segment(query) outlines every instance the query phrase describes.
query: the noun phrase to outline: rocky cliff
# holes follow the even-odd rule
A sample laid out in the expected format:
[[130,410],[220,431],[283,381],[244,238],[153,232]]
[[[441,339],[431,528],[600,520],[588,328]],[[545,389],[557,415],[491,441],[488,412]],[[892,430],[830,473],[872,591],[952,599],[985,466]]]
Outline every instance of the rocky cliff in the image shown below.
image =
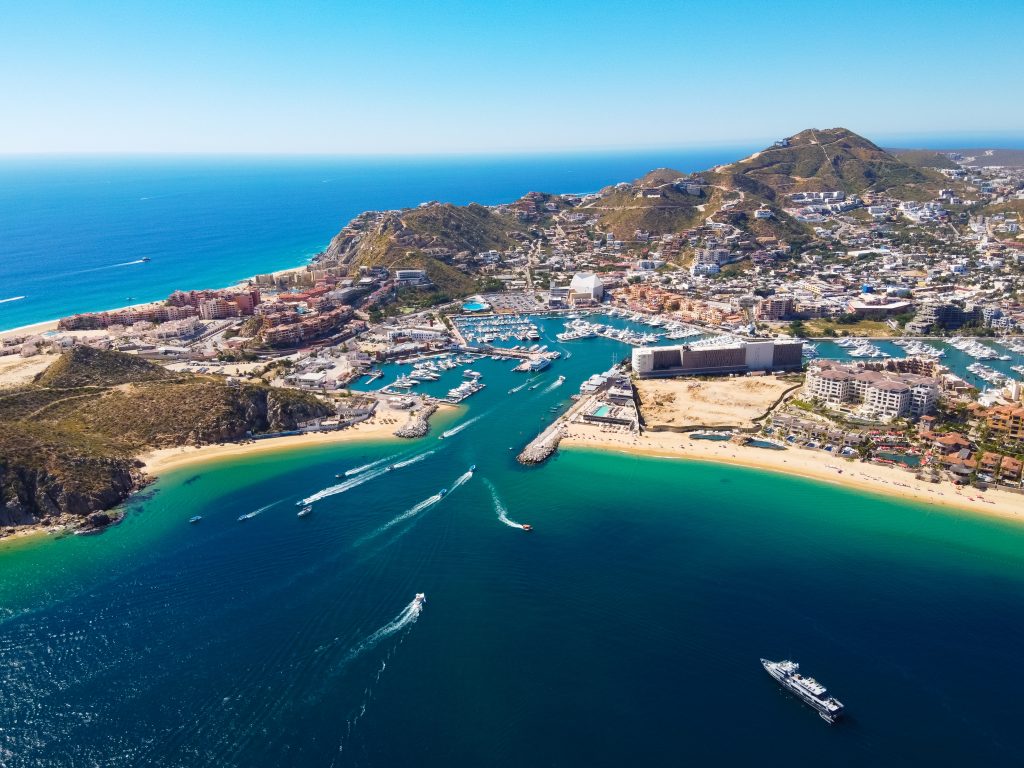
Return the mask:
[[251,434],[295,429],[301,423],[334,414],[329,404],[308,393],[272,388],[261,384],[229,386],[219,378],[168,374],[162,367],[119,353],[76,348],[62,355],[33,385],[0,392],[0,535],[22,526],[69,524],[86,528],[105,525],[113,519],[104,513],[148,481],[136,456],[147,449],[240,440]]

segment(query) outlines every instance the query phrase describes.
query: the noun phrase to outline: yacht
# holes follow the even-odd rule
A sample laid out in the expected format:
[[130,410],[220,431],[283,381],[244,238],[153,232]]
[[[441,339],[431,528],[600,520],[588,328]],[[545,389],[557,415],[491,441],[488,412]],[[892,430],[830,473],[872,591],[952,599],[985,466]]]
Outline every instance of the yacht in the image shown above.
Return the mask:
[[813,678],[803,676],[799,674],[799,664],[792,661],[786,660],[776,662],[761,658],[761,662],[766,671],[783,687],[795,695],[818,712],[819,716],[827,722],[833,724],[842,716],[844,709],[843,704],[833,697],[828,695],[826,688]]
[[189,521],[190,524],[194,524],[198,523],[202,520],[202,516],[198,515],[197,515],[190,518]]

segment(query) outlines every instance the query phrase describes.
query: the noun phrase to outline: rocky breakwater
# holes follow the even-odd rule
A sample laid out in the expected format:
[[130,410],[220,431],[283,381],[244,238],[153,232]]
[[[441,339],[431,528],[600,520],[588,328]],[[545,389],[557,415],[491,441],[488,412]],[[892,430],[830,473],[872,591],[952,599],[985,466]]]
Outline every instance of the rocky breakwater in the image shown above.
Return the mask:
[[426,403],[410,413],[407,422],[394,430],[394,435],[401,438],[416,438],[425,436],[429,430],[429,417],[438,410],[438,405],[434,403]]
[[526,465],[533,465],[542,463],[556,451],[561,440],[565,433],[564,423],[560,420],[546,429],[525,447],[516,458],[519,463]]

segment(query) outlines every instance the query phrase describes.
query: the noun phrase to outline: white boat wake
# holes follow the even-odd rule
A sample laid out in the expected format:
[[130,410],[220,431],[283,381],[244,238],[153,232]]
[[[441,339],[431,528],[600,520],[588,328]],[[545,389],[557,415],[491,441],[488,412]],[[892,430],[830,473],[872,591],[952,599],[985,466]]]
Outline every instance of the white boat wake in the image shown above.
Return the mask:
[[390,622],[377,630],[351,648],[343,660],[342,664],[348,663],[363,653],[371,649],[383,640],[415,622],[421,614],[425,603],[425,598],[417,597],[406,606],[399,615]]
[[280,499],[251,512],[239,516],[237,519],[240,522],[251,519],[259,515],[263,512],[271,508],[280,503]]
[[344,471],[344,476],[348,477],[356,475],[384,464],[389,463],[395,458],[395,455],[383,458],[379,460]]
[[371,471],[366,471],[356,476],[335,485],[325,488],[298,502],[297,506],[306,506],[338,494],[343,493],[365,483],[375,479],[387,473],[387,468],[378,468]]
[[481,418],[482,414],[481,415],[474,417],[459,425],[442,433],[440,437],[442,439],[451,437],[457,434]]
[[434,450],[430,450],[392,465],[394,469],[400,469],[419,462],[425,459],[436,452]]
[[467,471],[457,479],[445,494],[437,493],[423,500],[355,542],[354,546],[360,546],[376,538],[396,525],[413,517],[436,504],[452,492],[466,483],[472,477],[473,472]]
[[508,518],[507,514],[507,510],[501,501],[494,486],[489,480],[484,480],[490,490],[495,509],[499,520],[506,525],[514,528],[523,529],[523,525]]
[[473,475],[473,471],[467,471],[460,476],[453,484],[450,490],[453,491],[458,488],[465,484]]
[[374,539],[394,526],[416,515],[437,503],[444,498],[439,492],[423,500],[365,536],[355,542],[355,546],[359,546]]
[[0,299],[0,303],[5,303],[12,302],[25,299],[25,296],[15,296],[7,298]]
[[556,379],[556,380],[546,387],[542,392],[543,393],[550,392],[562,385],[564,380],[560,379]]

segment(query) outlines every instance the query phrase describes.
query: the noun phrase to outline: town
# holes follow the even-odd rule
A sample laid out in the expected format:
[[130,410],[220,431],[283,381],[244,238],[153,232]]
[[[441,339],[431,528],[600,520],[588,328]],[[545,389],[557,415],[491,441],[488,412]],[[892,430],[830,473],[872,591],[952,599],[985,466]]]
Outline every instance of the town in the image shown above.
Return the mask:
[[[307,429],[337,428],[372,417],[378,404],[410,414],[395,433],[419,436],[436,402],[460,403],[486,385],[473,376],[440,398],[416,396],[414,386],[481,357],[508,359],[529,374],[546,369],[575,344],[601,335],[624,344],[621,363],[584,384],[575,404],[538,437],[544,449],[525,455],[545,458],[577,422],[633,434],[651,427],[650,395],[668,379],[689,382],[719,378],[784,377],[785,396],[773,389],[763,417],[742,426],[710,423],[696,411],[687,429],[724,436],[904,467],[922,479],[1019,488],[1024,450],[1024,406],[1021,402],[1024,264],[1020,217],[1024,211],[1024,165],[957,153],[917,153],[904,161],[843,130],[799,133],[729,168],[682,175],[662,169],[591,194],[552,195],[533,192],[510,204],[461,208],[433,202],[408,211],[367,212],[355,218],[305,267],[256,276],[228,289],[176,291],[163,302],[62,318],[54,330],[3,338],[3,357],[39,371],[51,354],[80,344],[132,353],[168,368],[319,393],[334,404],[339,417],[303,425]],[[892,180],[854,192],[824,186],[835,176],[822,170],[811,189],[796,190],[789,176],[770,193],[735,179],[760,175],[773,154],[820,152],[825,146],[859,148],[858,141],[885,159]],[[556,339],[542,340],[533,318],[563,319]],[[398,362],[413,366],[396,379],[380,382],[382,365]],[[954,365],[952,351],[971,364]],[[464,248],[468,240],[494,247]]]

